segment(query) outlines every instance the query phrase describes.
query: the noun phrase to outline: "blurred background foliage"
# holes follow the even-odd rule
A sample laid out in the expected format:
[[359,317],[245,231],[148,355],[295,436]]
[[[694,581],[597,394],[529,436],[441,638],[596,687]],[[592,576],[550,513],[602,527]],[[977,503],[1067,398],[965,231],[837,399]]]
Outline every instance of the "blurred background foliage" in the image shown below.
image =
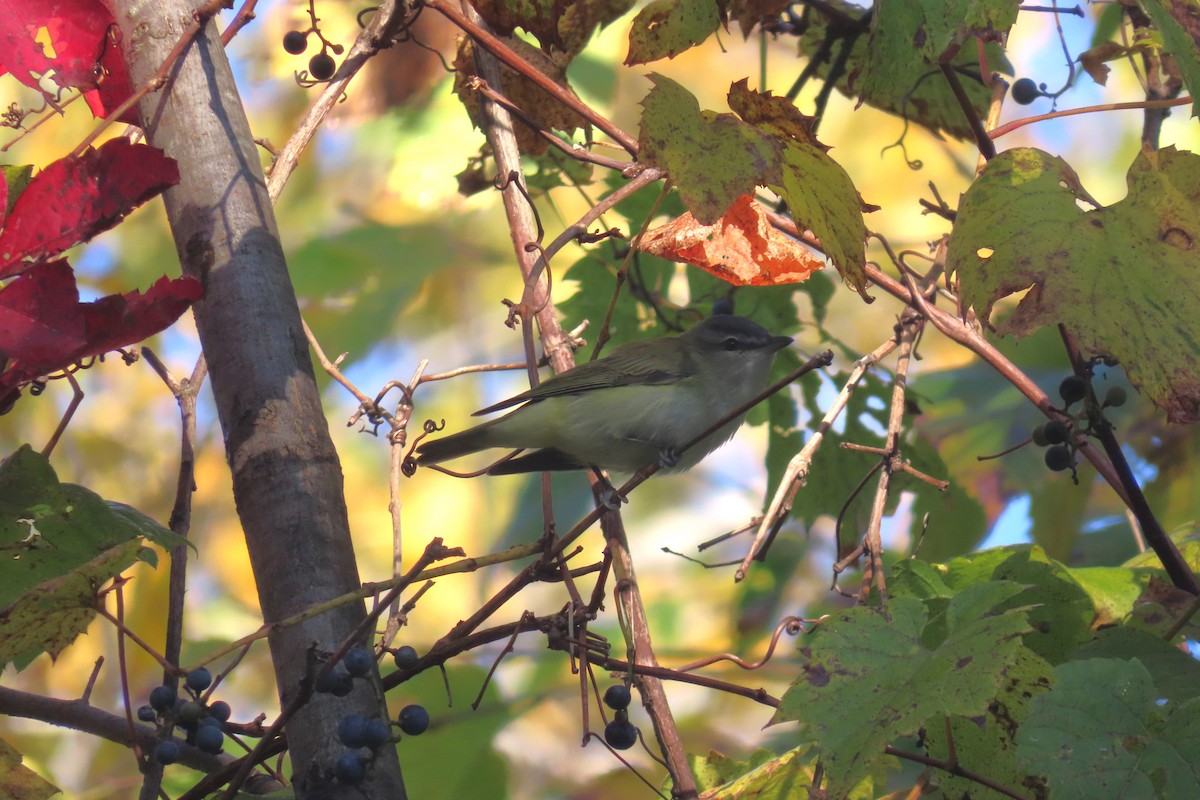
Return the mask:
[[[456,177],[481,145],[435,53],[407,43],[371,63],[305,155],[276,208],[302,311],[331,358],[346,352],[343,370],[369,395],[389,380],[407,381],[423,358],[430,372],[521,357],[520,335],[504,326],[503,298],[519,298],[521,288],[497,192],[460,196]],[[828,588],[835,553],[832,518],[868,463],[828,445],[821,451],[792,523],[744,584],[662,550],[695,554],[696,545],[740,526],[760,511],[767,491],[855,358],[890,337],[900,307],[880,292],[870,306],[831,277],[820,276],[798,289],[738,290],[737,309],[795,337],[801,354],[834,346],[837,366],[771,403],[771,455],[767,425],[743,429],[733,443],[688,475],[657,478],[637,491],[625,514],[659,655],[669,665],[728,651],[756,660],[782,615],[817,616],[841,602]],[[922,342],[912,387],[919,409],[908,446],[925,470],[955,482],[946,497],[897,495],[886,544],[902,554],[913,545],[913,520],[932,514],[923,557],[942,560],[985,543],[1034,540],[1055,557],[1077,564],[1117,563],[1137,550],[1128,523],[1110,491],[1084,466],[1078,487],[1046,471],[1034,448],[983,461],[1025,439],[1041,416],[995,373],[931,331]],[[617,798],[650,796],[643,783],[597,745],[580,750],[579,683],[562,655],[527,635],[497,671],[477,712],[469,707],[501,645],[476,651],[449,665],[452,706],[437,672],[427,672],[393,692],[393,708],[424,702],[434,718],[431,734],[399,746],[411,797]],[[87,396],[52,459],[58,475],[166,521],[173,498],[179,444],[177,409],[151,369],[110,358],[79,376]],[[924,252],[949,226],[917,205],[933,181],[952,207],[975,172],[975,147],[931,134],[834,93],[819,134],[868,202],[883,207],[866,220],[894,246]],[[195,493],[184,661],[189,664],[259,626],[256,594],[231,497],[219,426],[205,397]],[[405,559],[411,561],[434,535],[475,555],[537,538],[541,529],[536,475],[460,481],[425,469],[402,483]],[[255,135],[281,146],[316,93],[292,80],[305,59],[286,55],[279,43],[285,30],[306,26],[299,3],[270,2],[230,46]],[[381,580],[391,572],[386,440],[344,422],[356,408],[352,397],[325,379],[328,419],[341,455],[362,579]],[[7,718],[0,733],[71,797],[99,800],[130,797],[140,782],[131,753],[100,739]],[[723,111],[728,84],[744,76],[783,95],[802,68],[794,38],[743,37],[737,28],[652,69],[680,81],[708,108]],[[1115,421],[1167,529],[1200,516],[1196,429],[1168,428],[1148,402],[1130,402]],[[1002,138],[1001,148],[1034,144],[1067,159],[1100,203],[1123,197],[1125,170],[1138,150],[1138,111],[1048,121]],[[151,204],[72,258],[84,284],[99,295],[141,287],[179,270],[160,204]],[[669,694],[689,750],[745,758],[757,747],[795,747],[790,726],[762,730],[771,710],[748,701],[677,683]],[[629,16],[597,35],[569,72],[575,89],[629,131],[636,131],[648,69],[622,67]],[[4,683],[67,699],[79,696],[98,657],[106,659],[91,701],[117,712],[121,707],[114,631],[99,621],[53,664],[45,656]],[[505,584],[519,563],[441,579],[411,615],[400,639],[422,651]],[[618,260],[609,244],[567,250],[554,262],[556,298],[568,330],[587,320],[598,326]],[[458,427],[476,409],[522,389],[518,373],[471,375],[422,387],[414,419],[444,419]],[[1024,13],[1008,41],[1015,74],[1055,84],[1066,77],[1051,15]],[[25,398],[0,423],[0,453],[47,441],[71,395],[65,383],[55,381],[41,398]],[[239,722],[278,712],[265,647],[255,647],[219,690]],[[678,305],[705,309],[726,290],[690,268],[642,257],[634,268],[641,286]],[[4,152],[4,162],[44,165],[68,152],[94,124],[80,103]],[[127,589],[127,624],[148,642],[161,645],[167,572],[139,565]],[[1056,336],[1039,335],[998,345],[1051,392],[1068,368]],[[886,370],[878,370],[855,398],[854,413],[836,433],[860,441],[878,439],[890,391]],[[551,237],[615,183],[597,170],[588,186],[556,188],[538,202]],[[793,676],[786,638],[771,663],[750,674],[723,662],[706,673],[780,694]],[[1084,77],[1061,101],[1068,106],[1141,97],[1129,69],[1117,64],[1106,90]],[[190,371],[199,350],[188,319],[151,343],[180,378]],[[657,318],[629,292],[617,308],[616,337],[662,333],[673,320]],[[590,502],[582,476],[566,474],[553,480],[559,528],[569,525]],[[567,599],[559,584],[525,591],[496,616],[498,622],[556,608]],[[350,44],[357,6],[323,1],[317,7],[327,38]],[[134,706],[160,681],[157,665],[133,647],[128,666]],[[455,32],[430,12],[418,24],[417,38],[451,58]],[[1197,150],[1197,127],[1179,110],[1164,127],[1162,143]],[[1064,17],[1073,51],[1089,47],[1094,21]],[[707,561],[741,557],[741,539],[700,554]],[[178,767],[168,770],[168,791],[184,790],[197,777]],[[629,758],[655,784],[661,770],[636,749]],[[611,612],[596,625],[621,652],[621,636]],[[28,102],[13,81],[2,82],[0,102]],[[1004,120],[1050,109],[1007,105]],[[818,86],[809,84],[797,105],[809,112]],[[639,225],[649,200],[623,207]],[[584,538],[589,558],[599,555],[599,534]],[[913,168],[893,145],[902,137]],[[615,213],[603,224],[630,226]],[[1116,368],[1104,380],[1124,382]]]

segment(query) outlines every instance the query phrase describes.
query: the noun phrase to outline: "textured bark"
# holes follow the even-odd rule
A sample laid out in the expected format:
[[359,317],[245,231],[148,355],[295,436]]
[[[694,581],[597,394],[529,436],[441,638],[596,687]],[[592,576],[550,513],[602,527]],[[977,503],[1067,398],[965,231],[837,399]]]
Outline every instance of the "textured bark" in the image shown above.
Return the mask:
[[[182,182],[165,194],[166,207],[183,271],[202,280],[207,294],[194,311],[223,430],[238,513],[245,533],[264,618],[276,621],[360,585],[350,538],[340,465],[324,416],[257,151],[215,24],[210,23],[181,57],[166,87],[142,100],[139,110],[149,141],[179,162]],[[366,681],[357,681],[355,691],[344,700],[318,694],[286,725],[298,797],[405,798],[395,749],[383,747],[363,784],[350,788],[324,781],[344,748],[336,741],[336,719],[352,710],[374,716],[386,711]],[[192,20],[191,8],[182,0],[112,0],[134,86],[149,81]],[[283,704],[297,693],[311,644],[330,650],[364,618],[364,608],[359,604],[343,607],[270,636],[270,646]],[[197,546],[204,548],[203,531],[196,532]]]

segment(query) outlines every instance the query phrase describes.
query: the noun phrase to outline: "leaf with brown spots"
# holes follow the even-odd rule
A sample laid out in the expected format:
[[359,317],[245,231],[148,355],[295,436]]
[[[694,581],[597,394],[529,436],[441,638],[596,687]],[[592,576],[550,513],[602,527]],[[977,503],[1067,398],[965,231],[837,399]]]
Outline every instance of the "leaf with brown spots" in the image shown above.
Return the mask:
[[767,25],[779,19],[791,4],[790,0],[732,0],[727,3],[729,15],[737,21],[745,39],[749,37],[756,27]]
[[864,204],[847,173],[812,135],[808,120],[788,100],[748,89],[744,80],[732,85],[729,95],[730,105],[738,115],[700,110],[697,99],[674,80],[652,73],[655,86],[643,101],[639,161],[666,169],[691,214],[700,224],[711,225],[724,215],[738,197],[752,193],[756,186],[767,186],[787,200],[789,212],[801,229],[811,230],[842,277],[858,291],[865,292],[864,211],[874,208]]
[[[1200,206],[1200,156],[1171,148],[1139,154],[1127,173],[1128,197],[1107,207],[1097,207],[1066,161],[1035,149],[1012,149],[995,158],[962,198],[947,257],[947,268],[959,276],[963,300],[989,322],[996,302],[1005,297],[1028,289],[1013,314],[995,325],[1000,334],[1026,335],[1042,327],[1063,324],[1077,340],[1085,356],[1112,355],[1121,362],[1133,384],[1178,423],[1200,422]],[[1085,212],[1079,203],[1096,207]]]
[[[828,779],[827,796],[844,797],[884,756],[884,747],[902,736],[915,734],[924,727],[941,727],[948,716],[972,717],[982,714],[1001,692],[1003,680],[1019,657],[1029,653],[1021,637],[1031,629],[1023,609],[997,610],[1025,589],[1016,582],[987,582],[966,588],[947,602],[940,597],[926,602],[909,597],[891,597],[885,610],[860,606],[831,615],[806,638],[808,653],[802,657],[801,675],[786,692],[771,724],[797,720],[817,743]],[[1050,669],[1041,659],[1033,658],[1028,662]]]
[[628,66],[638,65],[665,58],[671,58],[703,42],[718,29],[721,21],[721,13],[716,0],[653,0],[633,20],[629,36],[629,50],[624,63]]
[[[504,87],[504,96],[521,110],[523,116],[514,117],[514,131],[521,152],[533,156],[543,155],[550,146],[544,137],[527,123],[525,119],[543,129],[570,133],[588,127],[587,121],[562,104],[544,89],[502,63],[500,68]],[[481,96],[475,87],[476,73],[473,41],[464,37],[460,42],[454,65],[454,88],[474,124],[482,130],[485,121],[482,113]],[[505,43],[542,73],[560,85],[566,93],[575,96],[566,78],[567,57],[561,54],[549,55],[522,40],[513,38]]]
[[570,0],[475,0],[474,7],[490,26],[503,35],[511,35],[518,26],[536,37],[547,52],[553,47],[565,49],[559,30],[559,21],[570,4]]

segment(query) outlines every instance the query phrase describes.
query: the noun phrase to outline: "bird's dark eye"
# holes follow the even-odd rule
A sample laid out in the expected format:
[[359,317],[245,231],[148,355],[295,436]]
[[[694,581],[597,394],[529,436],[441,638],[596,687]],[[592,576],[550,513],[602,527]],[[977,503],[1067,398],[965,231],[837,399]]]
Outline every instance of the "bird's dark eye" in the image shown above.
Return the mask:
[[728,351],[733,351],[739,349],[739,343],[737,339],[733,337],[729,337],[724,340],[723,345],[724,349]]

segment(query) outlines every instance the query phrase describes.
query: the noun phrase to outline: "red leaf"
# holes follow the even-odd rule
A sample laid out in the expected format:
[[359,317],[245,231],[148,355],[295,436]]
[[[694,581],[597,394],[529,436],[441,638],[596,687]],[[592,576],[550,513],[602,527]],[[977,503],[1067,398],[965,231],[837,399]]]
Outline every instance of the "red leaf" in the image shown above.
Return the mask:
[[[38,88],[38,80],[34,76],[50,73],[55,83],[64,88],[96,88],[98,75],[95,67],[107,30],[115,20],[99,0],[0,0],[0,36],[6,46],[0,60],[0,67],[13,73],[16,78],[32,88]],[[52,59],[36,40],[41,28],[46,29],[55,53]]]
[[813,272],[823,269],[823,263],[798,243],[773,228],[752,195],[741,195],[721,218],[711,225],[700,224],[689,212],[645,234],[638,243],[638,249],[669,259],[693,264],[734,285],[772,285],[803,282]]
[[[17,80],[34,89],[39,89],[39,77],[48,75],[62,88],[77,88],[87,92],[87,100],[96,116],[104,116],[132,94],[119,48],[114,44],[117,29],[112,14],[100,0],[0,0],[0,75],[10,71]],[[56,55],[52,59],[35,39],[44,27]],[[136,113],[131,109],[119,121],[137,124]]]
[[88,240],[113,226],[139,205],[180,180],[177,164],[157,149],[121,138],[108,141],[97,150],[90,150],[77,158],[69,157],[58,160],[37,174],[16,202],[0,236],[0,279],[18,274],[35,264],[44,262],[74,245]]
[[0,354],[8,358],[8,369],[0,377],[0,395],[31,379],[65,368],[86,358],[141,341],[171,325],[202,293],[200,282],[189,276],[173,280],[162,277],[144,293],[136,291],[105,297],[93,302],[80,303],[73,272],[65,259],[33,267],[0,290]]
[[[98,89],[86,92],[84,98],[95,117],[106,117],[134,93],[125,68],[124,58],[117,46],[110,44],[99,61],[106,74]],[[140,125],[136,105],[115,119],[120,122],[132,125]]]

